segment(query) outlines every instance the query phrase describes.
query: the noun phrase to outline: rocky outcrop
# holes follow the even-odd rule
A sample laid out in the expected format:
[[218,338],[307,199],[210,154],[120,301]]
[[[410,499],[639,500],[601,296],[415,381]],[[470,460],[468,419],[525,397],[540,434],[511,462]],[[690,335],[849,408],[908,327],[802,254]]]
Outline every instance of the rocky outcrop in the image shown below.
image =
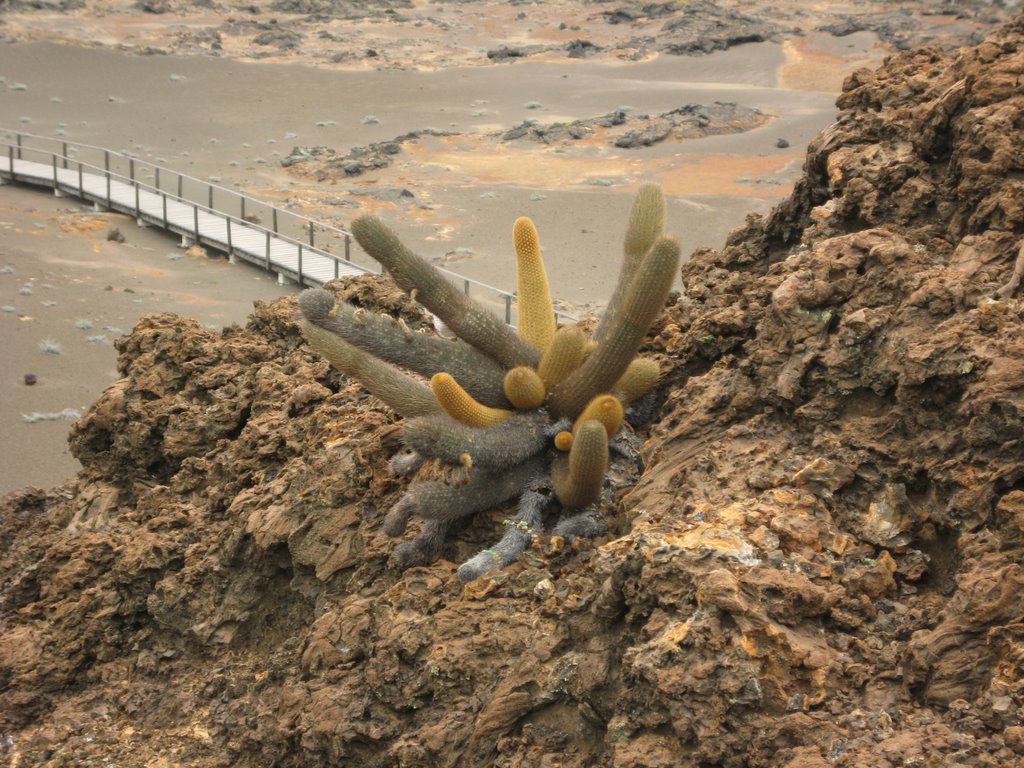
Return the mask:
[[[618,488],[604,506],[608,535],[569,546],[557,536],[540,536],[513,566],[461,587],[453,565],[499,537],[507,509],[479,515],[448,543],[440,563],[399,572],[386,564],[393,542],[379,531],[384,513],[405,489],[386,466],[398,443],[393,414],[331,369],[300,341],[292,298],[257,307],[248,325],[214,334],[183,318],[151,315],[118,343],[120,378],[75,426],[71,446],[85,467],[76,481],[50,492],[29,489],[5,498],[0,512],[0,749],[20,764],[463,766],[776,766],[1015,765],[1024,754],[1022,563],[1024,559],[1024,352],[1022,292],[1010,286],[1024,228],[1021,210],[1024,18],[954,56],[929,48],[895,56],[878,72],[857,72],[846,84],[836,125],[814,141],[797,191],[766,219],[752,219],[721,251],[698,251],[683,269],[684,289],[645,345],[668,372],[646,438],[646,470],[636,485]],[[337,287],[350,303],[401,316],[413,328],[426,322],[415,306],[377,277]]]

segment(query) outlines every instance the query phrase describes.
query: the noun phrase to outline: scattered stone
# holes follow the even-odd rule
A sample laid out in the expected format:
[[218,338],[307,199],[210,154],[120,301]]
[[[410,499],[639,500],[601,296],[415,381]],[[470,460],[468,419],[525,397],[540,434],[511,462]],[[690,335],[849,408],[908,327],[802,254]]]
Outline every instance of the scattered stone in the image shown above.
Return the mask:
[[784,149],[790,147],[789,141],[783,138],[779,138],[775,144],[776,148]]
[[577,39],[568,43],[566,47],[569,58],[585,58],[588,54],[598,52],[602,49],[589,40],[581,39]]
[[38,378],[36,374],[32,373],[25,373],[23,377],[24,384],[28,386],[33,386],[38,382]]
[[486,54],[488,59],[496,62],[507,61],[525,56],[526,54],[521,48],[511,48],[503,45],[500,49],[488,50]]
[[106,237],[107,241],[120,243],[124,243],[126,239],[122,232],[117,228],[111,228],[107,233]]

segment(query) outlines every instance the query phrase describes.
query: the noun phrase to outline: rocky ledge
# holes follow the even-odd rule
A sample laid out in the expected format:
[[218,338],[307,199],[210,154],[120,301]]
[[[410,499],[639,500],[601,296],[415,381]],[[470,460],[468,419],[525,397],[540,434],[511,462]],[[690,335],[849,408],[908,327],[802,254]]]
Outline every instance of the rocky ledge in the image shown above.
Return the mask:
[[[385,766],[783,766],[1014,765],[1024,759],[1024,464],[1024,305],[1021,300],[1024,224],[1024,17],[954,55],[929,47],[895,55],[879,71],[857,71],[845,84],[838,123],[812,142],[800,185],[767,219],[752,218],[721,251],[698,251],[682,270],[685,287],[645,346],[666,371],[652,420],[642,428],[647,466],[637,485],[609,488],[604,507],[608,535],[573,546],[542,536],[515,564],[462,588],[453,565],[497,538],[507,509],[478,516],[466,525],[434,565],[399,572],[386,564],[394,542],[378,530],[384,513],[404,489],[386,468],[397,441],[393,414],[326,366],[299,338],[292,298],[257,307],[248,325],[215,334],[182,317],[150,315],[118,343],[120,378],[75,426],[70,442],[85,469],[53,492],[26,488],[0,505],[0,754],[22,765]],[[350,302],[424,323],[409,299],[375,278],[335,286]]]

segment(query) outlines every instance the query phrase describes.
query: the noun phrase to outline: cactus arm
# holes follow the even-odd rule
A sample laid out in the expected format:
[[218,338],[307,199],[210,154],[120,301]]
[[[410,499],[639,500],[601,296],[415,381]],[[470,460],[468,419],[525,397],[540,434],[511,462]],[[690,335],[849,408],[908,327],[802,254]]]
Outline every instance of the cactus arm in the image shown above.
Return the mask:
[[583,330],[576,326],[564,326],[556,331],[551,343],[542,356],[537,370],[539,375],[549,390],[553,388],[560,383],[581,365],[587,353],[587,339]]
[[403,428],[403,439],[407,447],[421,454],[452,464],[462,464],[462,454],[469,453],[473,467],[487,467],[510,468],[523,462],[529,457],[542,451],[549,443],[549,419],[543,410],[515,413],[499,425],[487,428],[473,428],[459,423],[444,413],[408,421]]
[[423,525],[419,534],[415,539],[403,543],[396,547],[390,558],[391,563],[397,567],[402,568],[424,565],[428,565],[433,562],[440,556],[445,537],[451,525],[450,521],[438,520],[426,520]]
[[632,205],[623,247],[624,257],[616,286],[593,338],[600,343],[608,334],[610,318],[616,314],[628,294],[632,279],[643,258],[663,231],[665,216],[665,201],[660,187],[651,183],[646,183],[640,187]]
[[554,311],[546,272],[542,257],[538,234],[533,222],[527,217],[520,217],[513,224],[513,240],[516,259],[519,334],[542,352],[547,349],[556,330]]
[[452,521],[496,506],[520,494],[530,485],[543,477],[544,465],[542,457],[536,456],[512,468],[492,469],[475,468],[467,484],[456,487],[441,481],[429,481],[417,484],[408,492],[414,496],[415,512],[426,519]]
[[414,333],[389,316],[365,312],[344,301],[337,301],[331,292],[318,288],[310,288],[300,294],[298,304],[303,316],[310,322],[341,337],[346,341],[375,356],[427,378],[441,370],[451,373],[474,398],[489,406],[504,407],[509,406],[503,391],[504,368],[491,358],[462,341],[445,339],[427,333]]
[[439,413],[441,409],[429,388],[410,377],[392,365],[376,358],[350,344],[334,334],[304,320],[299,324],[303,334],[312,347],[337,369],[356,379],[368,390],[401,415],[408,417],[426,416]]
[[604,533],[607,527],[597,518],[595,509],[587,509],[561,518],[551,531],[551,536],[561,536],[570,543],[579,538],[591,538]]
[[619,380],[615,383],[614,388],[623,404],[628,404],[652,390],[657,384],[660,377],[660,367],[655,360],[648,358],[635,358],[629,365]]
[[547,388],[538,373],[532,368],[525,366],[517,366],[506,373],[503,385],[505,396],[514,407],[523,410],[528,410],[540,407],[544,402],[547,396]]
[[580,425],[575,434],[573,444],[567,456],[563,455],[557,457],[552,468],[552,483],[556,496],[566,508],[580,508],[588,506],[599,498],[608,461],[608,438],[603,424],[596,420],[587,420]]
[[512,415],[513,411],[485,406],[473,399],[449,373],[438,372],[431,379],[431,388],[437,401],[445,412],[455,420],[470,427],[489,427],[498,425]]
[[592,399],[586,406],[574,424],[573,432],[574,436],[582,424],[589,420],[597,420],[603,425],[609,438],[615,434],[621,426],[624,419],[624,411],[622,403],[615,395],[603,394]]
[[577,416],[595,395],[609,391],[626,370],[653,322],[662,311],[678,267],[680,252],[678,243],[670,237],[662,237],[657,240],[643,260],[632,281],[629,293],[620,310],[610,319],[606,337],[578,368],[553,389],[548,403],[556,415]]
[[504,567],[515,560],[530,544],[534,536],[541,532],[543,511],[547,503],[547,497],[535,491],[528,491],[521,496],[516,516],[505,521],[505,533],[496,545],[479,553],[458,567],[458,577],[463,584],[472,581],[493,570]]
[[411,251],[377,217],[361,216],[352,221],[351,230],[362,248],[385,267],[397,284],[405,291],[417,290],[417,300],[437,316],[459,337],[508,368],[518,365],[536,365],[540,357],[540,351],[527,341],[521,338],[495,315],[459,291],[425,260]]

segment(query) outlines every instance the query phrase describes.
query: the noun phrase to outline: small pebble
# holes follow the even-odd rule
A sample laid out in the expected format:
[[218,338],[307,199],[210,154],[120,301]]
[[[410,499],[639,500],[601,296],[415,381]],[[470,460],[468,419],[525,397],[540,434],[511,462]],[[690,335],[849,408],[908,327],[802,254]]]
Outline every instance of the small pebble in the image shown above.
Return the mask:
[[38,380],[36,374],[32,373],[25,373],[24,376],[24,381],[25,385],[31,386],[36,384]]

